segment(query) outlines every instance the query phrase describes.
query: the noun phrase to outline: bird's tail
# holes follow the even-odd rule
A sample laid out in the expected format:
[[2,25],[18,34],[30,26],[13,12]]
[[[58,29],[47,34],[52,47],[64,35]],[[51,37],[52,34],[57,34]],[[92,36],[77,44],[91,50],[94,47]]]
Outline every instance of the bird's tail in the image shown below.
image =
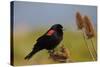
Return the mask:
[[32,50],[24,59],[27,60],[25,59],[29,60],[37,51]]

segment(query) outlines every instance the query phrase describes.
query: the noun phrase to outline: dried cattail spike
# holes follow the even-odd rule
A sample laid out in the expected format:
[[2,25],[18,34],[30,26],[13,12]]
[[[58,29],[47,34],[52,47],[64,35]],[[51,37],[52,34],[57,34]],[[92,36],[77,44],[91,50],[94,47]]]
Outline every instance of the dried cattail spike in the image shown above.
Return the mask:
[[55,61],[62,62],[60,63],[65,62],[66,62],[67,58],[68,60],[70,55],[69,54],[69,50],[68,49],[63,46],[65,45],[62,45],[59,49],[61,50],[54,52],[56,53],[51,54],[50,57]]
[[76,14],[76,22],[78,29],[82,29],[84,25],[83,24],[83,19],[80,13],[78,11]]
[[61,49],[60,53],[61,51],[64,57],[65,55],[67,59],[70,57],[70,53],[67,47],[66,49],[63,44],[60,48]]
[[88,16],[84,16],[84,24],[86,36],[89,38],[91,38],[95,36],[94,30],[91,22]]

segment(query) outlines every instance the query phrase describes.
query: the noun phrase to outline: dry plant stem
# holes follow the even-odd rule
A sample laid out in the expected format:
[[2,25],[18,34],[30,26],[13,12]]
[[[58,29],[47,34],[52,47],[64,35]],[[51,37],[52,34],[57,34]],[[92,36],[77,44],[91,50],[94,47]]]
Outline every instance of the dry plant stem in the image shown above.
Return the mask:
[[95,47],[93,43],[93,40],[92,39],[90,40],[94,51],[96,57],[97,57],[97,53]]
[[84,39],[85,44],[90,54],[92,59],[93,59],[94,62],[95,60],[95,59],[91,51],[91,50],[88,45],[86,41],[85,34],[84,36],[84,31],[82,29],[82,35]]

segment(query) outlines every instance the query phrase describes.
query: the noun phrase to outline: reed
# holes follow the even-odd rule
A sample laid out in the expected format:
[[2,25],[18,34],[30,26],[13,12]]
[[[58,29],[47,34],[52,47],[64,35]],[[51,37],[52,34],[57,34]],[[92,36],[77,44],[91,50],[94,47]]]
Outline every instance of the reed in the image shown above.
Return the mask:
[[[76,12],[76,22],[78,29],[82,31],[82,35],[84,40],[84,42],[90,54],[92,59],[95,60],[92,52],[91,49],[90,49],[88,44],[87,43],[86,39],[83,28],[85,28],[85,32],[88,36],[87,32],[88,33],[90,34],[90,29],[88,29],[88,27],[86,23],[87,23],[87,19],[89,21],[88,19],[84,17],[83,19],[82,14],[81,16],[80,12]],[[89,24],[88,23],[88,25],[89,25]],[[86,31],[86,29],[87,29],[87,30]],[[90,39],[90,36],[89,37]]]
[[63,63],[67,62],[67,58],[68,60],[70,56],[70,53],[68,49],[63,46],[65,45],[62,45],[62,46],[58,48],[60,49],[56,51],[50,55],[50,59],[51,58],[55,61],[62,63]]
[[95,34],[93,26],[91,21],[89,17],[88,16],[84,16],[84,23],[85,33],[88,39],[90,39],[91,43],[92,46],[96,56],[97,56],[96,50],[94,45],[93,42],[92,38],[95,37]]
[[78,11],[76,14],[76,22],[78,29],[82,29],[84,25],[83,26],[84,22],[83,24],[83,19],[80,13]]
[[93,26],[88,16],[84,16],[84,26],[86,35],[88,39],[89,39],[95,36],[95,35],[94,31]]
[[82,32],[82,37],[83,35],[84,42],[89,52],[91,57],[93,60],[94,62],[95,59],[93,54],[88,44],[87,43],[86,38],[84,34],[84,32]]

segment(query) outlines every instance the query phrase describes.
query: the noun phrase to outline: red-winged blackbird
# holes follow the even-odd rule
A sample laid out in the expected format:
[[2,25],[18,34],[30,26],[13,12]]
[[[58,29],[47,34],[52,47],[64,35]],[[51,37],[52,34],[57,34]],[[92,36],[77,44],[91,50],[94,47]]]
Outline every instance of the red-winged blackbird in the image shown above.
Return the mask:
[[54,47],[55,49],[57,45],[62,41],[63,37],[63,26],[59,24],[56,24],[52,26],[44,35],[37,39],[37,43],[35,44],[33,49],[32,50],[25,58],[26,59],[28,59],[29,60],[34,54],[43,49],[47,49],[48,51],[53,50],[54,50]]

